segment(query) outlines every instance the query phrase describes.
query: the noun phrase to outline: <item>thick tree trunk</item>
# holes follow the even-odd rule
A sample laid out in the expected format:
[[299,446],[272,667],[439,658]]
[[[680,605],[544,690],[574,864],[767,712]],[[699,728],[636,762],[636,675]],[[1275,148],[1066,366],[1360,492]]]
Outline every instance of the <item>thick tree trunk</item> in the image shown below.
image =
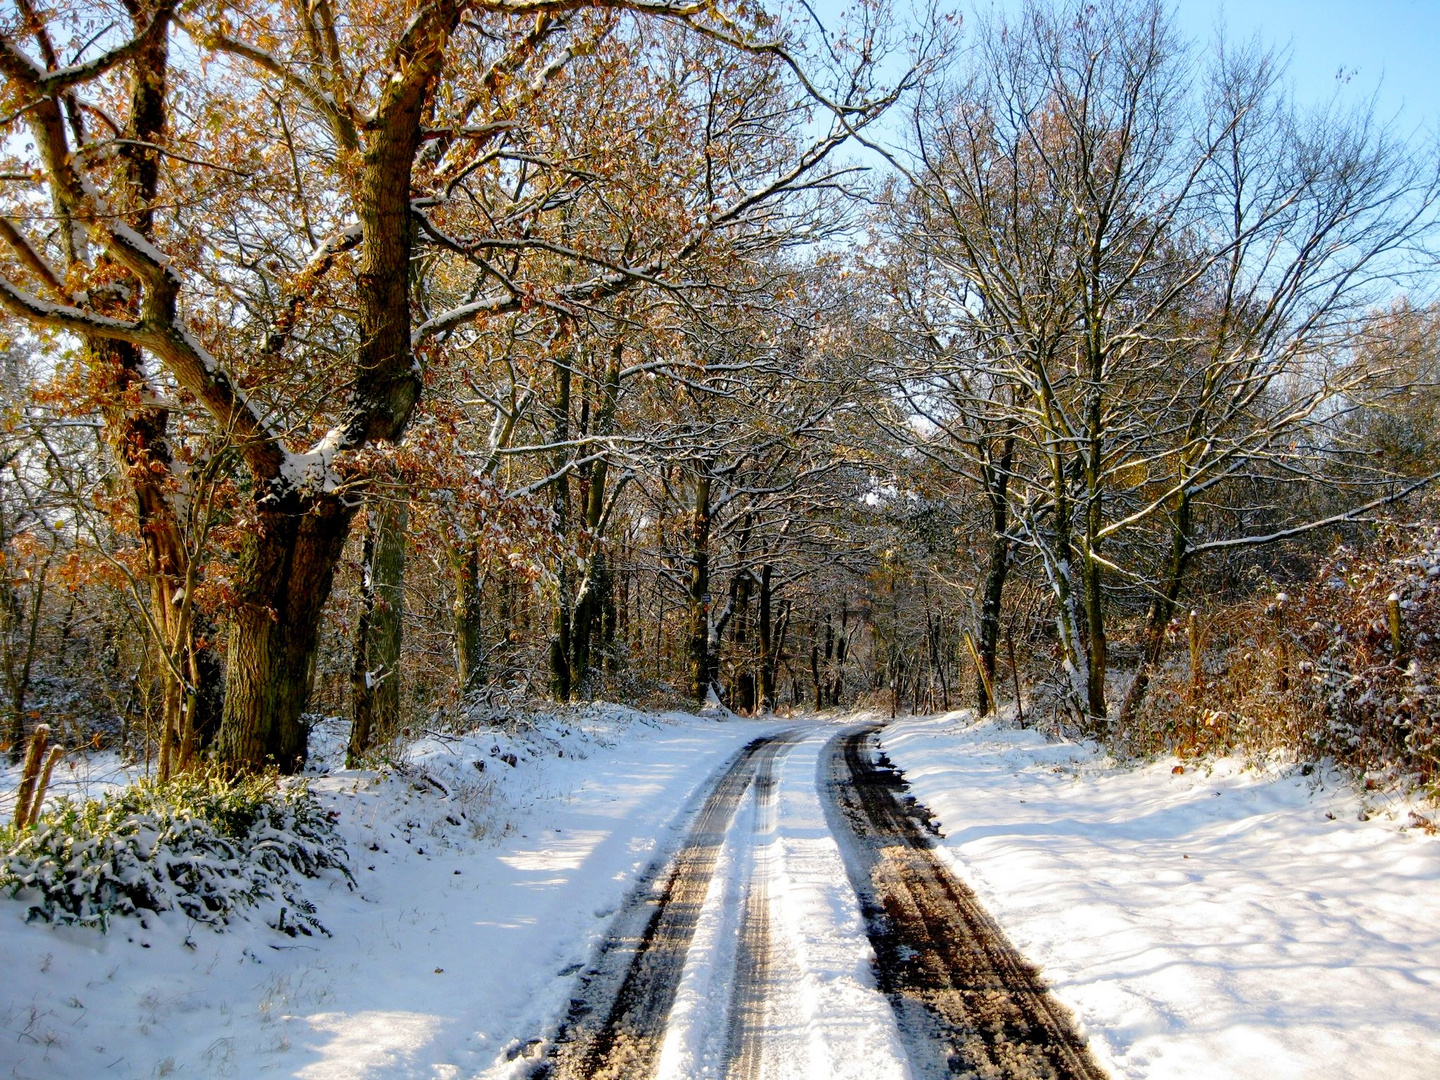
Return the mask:
[[309,513],[272,511],[263,515],[243,546],[237,569],[239,599],[228,626],[226,696],[217,748],[222,763],[233,770],[252,771],[274,766],[285,772],[298,770],[305,760],[307,731],[301,719],[313,680],[316,644],[321,615],[347,535],[351,514],[338,501],[324,500]]
[[[256,476],[257,523],[243,547],[236,574],[238,601],[228,633],[226,702],[217,746],[221,760],[231,769],[252,770],[271,762],[288,771],[304,762],[307,733],[301,718],[312,684],[318,628],[355,509],[351,501],[332,491],[314,489],[284,475],[281,461],[273,475]],[[459,18],[459,6],[445,2],[422,10],[393,57],[394,74],[383,86],[366,130],[355,203],[364,242],[356,270],[357,336],[349,405],[341,425],[326,438],[344,449],[399,440],[419,398],[422,380],[411,349],[410,277],[415,234],[411,177],[429,91],[444,58],[444,44]]]
[[398,498],[373,499],[367,516],[362,573],[362,614],[357,627],[352,675],[352,729],[347,757],[353,766],[374,745],[391,740],[400,728],[400,663],[403,640],[403,589],[406,529],[408,517],[406,502]]

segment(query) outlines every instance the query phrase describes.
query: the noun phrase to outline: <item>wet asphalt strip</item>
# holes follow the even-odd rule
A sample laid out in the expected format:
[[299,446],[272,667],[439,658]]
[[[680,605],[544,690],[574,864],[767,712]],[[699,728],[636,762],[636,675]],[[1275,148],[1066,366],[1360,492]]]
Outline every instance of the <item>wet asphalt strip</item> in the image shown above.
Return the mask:
[[967,886],[951,875],[935,854],[936,830],[929,811],[908,794],[903,775],[882,755],[875,757],[875,726],[841,733],[829,742],[820,764],[828,818],[857,895],[874,953],[879,989],[889,996],[916,1080],[956,1076],[1004,1080],[1103,1080],[1105,1074],[1091,1057],[1068,1012],[1050,994],[1035,968],[1016,950]]

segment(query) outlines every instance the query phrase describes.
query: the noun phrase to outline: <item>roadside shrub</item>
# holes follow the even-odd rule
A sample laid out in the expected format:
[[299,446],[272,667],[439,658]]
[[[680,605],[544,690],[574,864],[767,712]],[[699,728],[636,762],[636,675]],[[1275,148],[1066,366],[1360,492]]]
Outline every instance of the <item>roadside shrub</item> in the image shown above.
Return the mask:
[[280,788],[271,776],[232,781],[213,775],[184,775],[163,785],[144,780],[98,799],[60,799],[30,830],[0,829],[0,890],[30,905],[27,919],[107,928],[112,917],[176,910],[219,931],[234,917],[257,917],[290,936],[326,933],[315,908],[299,891],[300,881],[334,870],[352,884],[346,853],[330,818],[302,785]]
[[[1196,755],[1214,752],[1265,753],[1281,749],[1306,760],[1329,758],[1355,772],[1386,783],[1412,783],[1435,791],[1440,783],[1440,527],[1384,529],[1378,543],[1362,550],[1343,545],[1329,556],[1310,585],[1223,608],[1201,617],[1204,663],[1197,687],[1183,644],[1187,631],[1178,622],[1171,630],[1178,646],[1155,676],[1145,714],[1133,730],[1118,733],[1133,752]],[[1389,598],[1397,597],[1402,643],[1396,651],[1389,619]]]
[[[1411,774],[1423,785],[1433,787],[1440,779],[1440,610],[1440,531],[1439,527],[1418,538],[1402,537],[1386,546],[1400,549],[1386,558],[1342,548],[1335,553],[1288,622],[1302,646],[1300,693],[1315,717],[1307,732],[1312,751],[1330,756],[1357,769]],[[1389,621],[1389,602],[1392,595],[1397,602],[1402,637],[1397,651]]]

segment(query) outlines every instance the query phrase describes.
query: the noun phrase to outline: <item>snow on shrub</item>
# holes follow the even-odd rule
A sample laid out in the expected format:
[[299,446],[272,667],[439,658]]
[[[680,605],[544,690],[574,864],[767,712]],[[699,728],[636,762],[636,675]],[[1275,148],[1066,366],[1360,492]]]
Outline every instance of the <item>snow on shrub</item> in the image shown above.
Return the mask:
[[[1302,696],[1312,706],[1318,722],[1308,731],[1315,749],[1364,770],[1406,771],[1428,787],[1440,779],[1440,602],[1440,528],[1421,537],[1390,539],[1395,553],[1383,558],[1342,548],[1329,560],[1290,621],[1307,657],[1300,663]],[[1400,645],[1396,650],[1390,619],[1392,599],[1399,615]]]
[[164,784],[144,780],[98,799],[60,799],[31,830],[0,829],[0,890],[30,905],[27,919],[107,928],[110,917],[176,910],[219,931],[234,917],[257,917],[290,936],[326,933],[314,906],[299,890],[301,880],[336,871],[353,885],[344,848],[331,819],[302,785],[282,788],[269,776],[230,781],[214,776],[186,775]]
[[[1121,733],[1135,751],[1192,754],[1239,751],[1260,754],[1282,749],[1308,760],[1326,758],[1386,782],[1412,782],[1434,789],[1440,784],[1440,527],[1384,530],[1381,543],[1361,551],[1344,545],[1335,551],[1308,586],[1234,605],[1201,617],[1206,657],[1198,688],[1181,651],[1156,675],[1148,708],[1136,729]],[[1397,603],[1402,641],[1397,652],[1390,623],[1390,597]],[[1175,637],[1185,634],[1177,622]]]

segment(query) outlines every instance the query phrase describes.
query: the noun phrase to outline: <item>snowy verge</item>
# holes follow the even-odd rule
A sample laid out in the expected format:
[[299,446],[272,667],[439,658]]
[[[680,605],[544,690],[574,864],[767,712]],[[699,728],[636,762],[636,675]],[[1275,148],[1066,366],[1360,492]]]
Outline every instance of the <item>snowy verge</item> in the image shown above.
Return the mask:
[[1228,758],[1178,771],[1172,758],[1136,768],[1118,767],[1089,745],[1053,741],[960,714],[894,722],[881,732],[880,743],[939,821],[948,858],[1024,954],[1040,965],[1058,996],[1073,1009],[1102,1064],[1118,1078],[1249,1076],[1312,1078],[1382,1075],[1392,1079],[1432,1077],[1440,1047],[1434,1002],[1440,971],[1440,839],[1410,824],[1412,806],[1392,796],[1362,795],[1338,778],[1287,767],[1255,772]]
[[741,745],[778,725],[593,706],[532,717],[507,729],[430,738],[412,745],[392,768],[376,771],[335,768],[344,743],[343,725],[326,722],[311,741],[319,772],[308,783],[348,849],[357,886],[352,892],[340,878],[306,883],[331,938],[296,940],[259,923],[235,924],[227,933],[213,933],[176,911],[112,922],[110,931],[25,924],[25,904],[0,899],[0,948],[8,977],[0,983],[0,1077],[291,1076],[304,1079],[474,1076],[519,1048],[516,1036],[539,1035],[563,1012],[577,971],[636,876],[684,824],[691,794]]
[[232,783],[217,776],[185,774],[164,784],[142,782],[88,801],[63,798],[48,807],[33,828],[0,827],[0,893],[27,904],[26,920],[89,926],[104,932],[114,919],[132,915],[143,929],[148,917],[178,908],[190,920],[219,929],[230,921],[255,916],[292,937],[326,932],[304,892],[303,880],[334,873],[349,879],[348,859],[330,818],[300,783],[278,787],[265,776]]

